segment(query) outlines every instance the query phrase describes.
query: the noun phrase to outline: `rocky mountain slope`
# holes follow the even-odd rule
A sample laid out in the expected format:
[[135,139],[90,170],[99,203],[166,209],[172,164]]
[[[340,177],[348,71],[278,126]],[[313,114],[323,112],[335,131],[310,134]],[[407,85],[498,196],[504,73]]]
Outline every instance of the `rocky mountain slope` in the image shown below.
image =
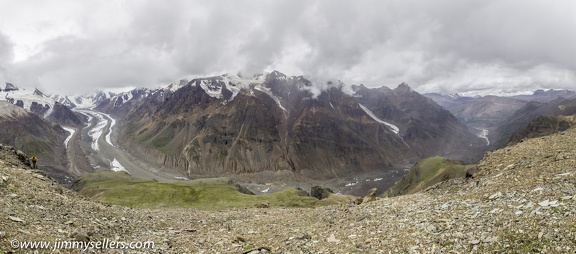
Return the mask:
[[264,253],[269,250],[275,253],[325,253],[361,252],[376,253],[398,252],[405,253],[482,253],[505,252],[574,253],[576,249],[576,222],[573,218],[576,211],[576,128],[572,128],[556,134],[533,139],[487,154],[480,164],[473,180],[455,179],[435,185],[420,193],[392,198],[382,198],[362,205],[330,206],[311,209],[291,208],[254,208],[207,211],[191,209],[132,209],[92,202],[62,188],[38,172],[25,168],[11,155],[0,149],[0,203],[4,204],[0,213],[0,249],[4,251],[28,252],[10,246],[13,240],[47,240],[136,241],[154,241],[154,248],[133,250],[146,253],[203,253],[222,252],[245,253]]
[[351,94],[343,90],[344,84],[337,82],[315,84],[302,77],[290,77],[276,71],[266,75],[258,75],[250,78],[228,75],[195,79],[187,83],[172,84],[174,89],[163,89],[151,91],[140,97],[134,94],[119,107],[112,107],[110,103],[99,107],[108,113],[122,117],[120,140],[124,147],[141,157],[146,158],[159,165],[180,169],[193,177],[226,175],[253,180],[295,179],[302,178],[328,179],[376,169],[384,169],[396,164],[411,162],[423,157],[440,154],[471,161],[478,160],[485,148],[485,141],[478,138],[452,116],[433,102],[413,91],[406,85],[401,85],[391,93],[383,93],[381,97],[369,97],[370,91],[361,91]]
[[576,114],[576,99],[570,99],[558,98],[558,99],[544,103],[533,101],[528,103],[503,122],[499,123],[490,135],[490,140],[495,140],[493,147],[498,148],[506,145],[512,136],[514,134],[526,128],[530,122],[540,116],[568,116]]
[[51,176],[64,182],[68,180],[72,179],[67,170],[67,159],[64,145],[64,141],[69,134],[57,124],[52,124],[41,118],[37,115],[5,101],[0,101],[0,144],[9,145],[17,147],[30,156],[37,156],[39,159],[39,167],[44,170]]
[[472,126],[488,128],[493,127],[509,117],[516,111],[521,108],[526,104],[526,101],[510,98],[495,96],[482,96],[448,108],[448,110],[464,123]]
[[424,94],[433,100],[456,116],[461,122],[471,127],[485,129],[489,133],[487,137],[490,142],[490,150],[502,148],[509,140],[513,134],[523,129],[534,119],[539,116],[560,115],[570,115],[576,113],[575,108],[575,101],[576,92],[569,90],[550,90],[538,90],[529,95],[505,96],[485,96],[469,97],[451,94],[449,95],[431,93],[433,94]]
[[517,143],[522,142],[526,139],[540,137],[550,135],[558,132],[567,130],[576,124],[576,115],[568,116],[557,116],[554,115],[550,116],[541,116],[536,118],[531,122],[522,130],[514,134],[510,139],[507,145],[513,145]]
[[136,147],[136,152],[147,158],[152,158],[158,164],[181,169],[190,175],[213,176],[231,175],[238,178],[281,179],[315,178],[320,179],[332,178],[373,169],[383,169],[399,163],[406,163],[416,155],[411,149],[391,127],[371,118],[352,97],[344,93],[336,84],[322,93],[311,92],[312,84],[301,77],[288,77],[278,72],[274,72],[266,76],[258,76],[251,79],[241,79],[236,76],[221,76],[193,80],[164,99],[165,94],[156,93],[128,116],[121,137],[126,147]]
[[482,140],[468,127],[460,122],[456,117],[430,99],[425,97],[413,90],[406,84],[402,83],[396,89],[390,89],[386,87],[374,88],[368,88],[362,85],[354,87],[355,92],[354,96],[356,101],[370,110],[375,116],[389,121],[399,127],[399,133],[411,148],[416,151],[421,158],[440,155],[472,163],[480,160],[487,144]]

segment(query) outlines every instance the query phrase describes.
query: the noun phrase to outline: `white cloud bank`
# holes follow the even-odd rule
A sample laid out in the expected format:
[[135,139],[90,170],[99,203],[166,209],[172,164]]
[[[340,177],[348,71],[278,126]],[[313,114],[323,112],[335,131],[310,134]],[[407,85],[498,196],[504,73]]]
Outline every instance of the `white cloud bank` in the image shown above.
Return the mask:
[[0,80],[62,93],[76,93],[101,88],[166,84],[181,78],[219,74],[227,72],[260,73],[276,69],[290,75],[305,75],[322,79],[339,79],[348,84],[364,84],[368,86],[395,85],[404,81],[420,92],[511,92],[541,88],[576,88],[576,1],[472,0],[468,1],[452,0],[419,1],[415,0],[365,1],[322,0],[318,1],[289,0],[267,1],[188,1],[182,0],[156,1],[150,0],[96,1],[52,0],[0,1]]

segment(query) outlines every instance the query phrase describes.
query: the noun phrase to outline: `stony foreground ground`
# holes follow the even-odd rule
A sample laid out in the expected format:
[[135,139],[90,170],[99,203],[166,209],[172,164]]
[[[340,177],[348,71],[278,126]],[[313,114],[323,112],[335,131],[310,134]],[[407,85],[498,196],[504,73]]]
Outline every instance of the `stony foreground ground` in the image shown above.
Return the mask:
[[[66,240],[115,241],[153,241],[156,245],[150,249],[121,250],[117,249],[91,250],[86,252],[142,253],[387,253],[576,253],[576,128],[554,135],[530,140],[487,154],[473,179],[459,179],[441,183],[418,194],[378,200],[360,205],[330,206],[311,209],[283,208],[251,208],[220,211],[202,211],[190,209],[138,210],[93,202],[59,186],[38,172],[26,169],[5,151],[0,151],[0,189],[0,249],[7,253],[27,253],[35,250],[10,247],[13,241],[62,241]],[[81,252],[81,250],[59,249],[57,253]],[[42,253],[53,250],[35,249]]]

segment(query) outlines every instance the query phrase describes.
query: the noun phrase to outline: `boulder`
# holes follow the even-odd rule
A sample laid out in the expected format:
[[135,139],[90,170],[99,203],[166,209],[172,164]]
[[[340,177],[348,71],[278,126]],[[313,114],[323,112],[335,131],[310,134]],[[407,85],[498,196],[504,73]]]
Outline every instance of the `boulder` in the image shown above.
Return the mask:
[[20,150],[16,150],[15,153],[17,156],[20,161],[21,159],[21,161],[26,163],[27,162],[27,158],[28,158],[26,154]]
[[327,198],[330,194],[334,193],[330,188],[319,186],[313,186],[311,189],[310,195],[320,200]]
[[357,197],[356,199],[352,201],[353,204],[358,205],[362,204],[363,202],[363,198],[361,197]]
[[468,178],[473,178],[473,177],[475,173],[477,168],[476,167],[472,167],[467,170],[465,178],[470,179]]
[[260,203],[255,205],[257,209],[258,208],[269,208],[270,203],[268,202],[262,202]]
[[363,203],[367,203],[376,200],[376,198],[377,188],[372,188],[363,199]]

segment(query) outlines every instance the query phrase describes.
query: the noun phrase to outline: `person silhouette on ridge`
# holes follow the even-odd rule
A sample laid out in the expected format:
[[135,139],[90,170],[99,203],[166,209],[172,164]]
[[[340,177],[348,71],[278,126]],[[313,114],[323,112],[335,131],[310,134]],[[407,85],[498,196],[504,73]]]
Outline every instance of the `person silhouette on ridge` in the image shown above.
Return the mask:
[[37,164],[38,158],[35,156],[34,156],[30,158],[32,169],[37,169]]

